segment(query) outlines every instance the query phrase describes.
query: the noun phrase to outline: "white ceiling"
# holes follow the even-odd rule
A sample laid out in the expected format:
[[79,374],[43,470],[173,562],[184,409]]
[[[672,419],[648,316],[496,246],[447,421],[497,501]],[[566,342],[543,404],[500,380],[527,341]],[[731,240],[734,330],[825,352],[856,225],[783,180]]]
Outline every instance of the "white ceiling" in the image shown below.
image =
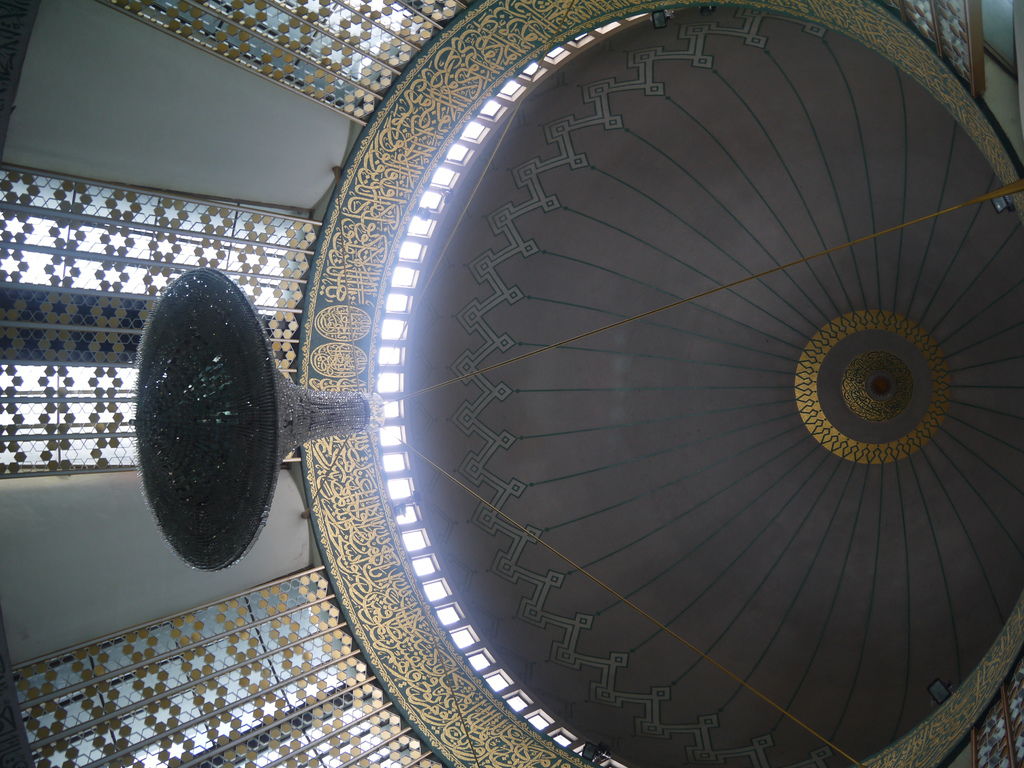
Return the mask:
[[234,567],[215,572],[198,571],[185,564],[164,540],[141,495],[138,476],[133,471],[53,477],[7,478],[0,485],[0,594],[9,649],[15,663],[85,641],[117,629],[151,621],[225,597],[310,565],[311,552],[302,494],[289,473],[282,470],[266,524],[252,550]]
[[4,154],[4,161],[60,172],[217,197],[312,208],[333,182],[332,168],[340,164],[357,125],[342,115],[92,0],[42,0],[25,59]]

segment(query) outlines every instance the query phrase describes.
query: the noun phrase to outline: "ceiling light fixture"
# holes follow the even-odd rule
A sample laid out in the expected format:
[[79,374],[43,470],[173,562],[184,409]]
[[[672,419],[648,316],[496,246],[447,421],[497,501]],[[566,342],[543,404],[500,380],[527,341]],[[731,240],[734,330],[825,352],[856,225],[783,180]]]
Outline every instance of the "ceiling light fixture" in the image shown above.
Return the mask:
[[1005,211],[1015,211],[1015,205],[1013,199],[1010,195],[1003,195],[992,199],[992,203],[997,213],[1001,213]]
[[928,691],[934,703],[941,705],[944,702],[953,694],[953,686],[947,681],[936,678],[928,687]]
[[583,746],[580,756],[584,759],[594,763],[599,763],[610,758],[611,754],[608,746],[603,743],[594,744],[588,741]]

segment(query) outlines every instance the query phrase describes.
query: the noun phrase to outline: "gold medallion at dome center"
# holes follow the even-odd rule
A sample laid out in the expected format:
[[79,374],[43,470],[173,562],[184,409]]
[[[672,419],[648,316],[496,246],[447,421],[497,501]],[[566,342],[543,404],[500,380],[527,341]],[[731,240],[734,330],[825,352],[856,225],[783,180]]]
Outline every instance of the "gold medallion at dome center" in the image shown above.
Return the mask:
[[[943,355],[935,341],[917,324],[900,315],[882,310],[848,312],[826,324],[807,343],[798,361],[795,374],[794,391],[798,412],[808,431],[823,447],[844,459],[861,463],[888,463],[907,457],[928,443],[941,425],[948,407],[948,368]],[[826,415],[819,398],[818,379],[822,364],[829,353],[840,341],[858,332],[878,330],[896,335],[916,346],[927,366],[930,382],[920,382],[930,386],[930,398],[921,419],[904,435],[888,442],[872,443],[855,439],[843,433]],[[886,420],[905,410],[913,395],[913,388],[909,384],[905,402],[899,393],[901,374],[887,358],[895,358],[904,369],[908,367],[891,353],[886,359],[871,357],[875,352],[865,352],[850,362],[843,377],[843,399],[853,412],[859,414],[845,395],[846,378],[849,373],[855,389],[863,394],[863,402],[872,400],[871,413],[878,413],[880,405],[895,401],[900,411],[882,419],[868,419],[874,421]],[[908,368],[905,375],[909,382],[912,378]],[[863,357],[864,366],[854,366]]]
[[845,369],[841,383],[842,399],[851,412],[864,419],[872,421],[886,421],[902,413],[910,402],[913,392],[913,379],[910,370],[905,363],[896,356],[886,351],[875,350],[862,353],[853,359]]

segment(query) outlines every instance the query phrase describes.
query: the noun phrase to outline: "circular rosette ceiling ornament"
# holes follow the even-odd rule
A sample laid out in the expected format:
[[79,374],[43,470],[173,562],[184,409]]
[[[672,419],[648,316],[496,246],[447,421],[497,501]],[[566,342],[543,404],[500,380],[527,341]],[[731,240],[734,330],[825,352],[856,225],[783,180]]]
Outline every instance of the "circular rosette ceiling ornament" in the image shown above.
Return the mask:
[[939,428],[948,408],[948,368],[939,346],[921,327],[901,315],[881,310],[848,312],[826,324],[808,341],[797,363],[794,390],[799,414],[810,434],[826,448],[846,460],[872,464],[891,462],[907,457],[924,446]]
[[842,396],[845,403],[852,412],[864,419],[872,421],[887,421],[903,413],[913,396],[913,376],[907,365],[897,356],[882,350],[873,350],[857,355],[848,365],[842,376]]

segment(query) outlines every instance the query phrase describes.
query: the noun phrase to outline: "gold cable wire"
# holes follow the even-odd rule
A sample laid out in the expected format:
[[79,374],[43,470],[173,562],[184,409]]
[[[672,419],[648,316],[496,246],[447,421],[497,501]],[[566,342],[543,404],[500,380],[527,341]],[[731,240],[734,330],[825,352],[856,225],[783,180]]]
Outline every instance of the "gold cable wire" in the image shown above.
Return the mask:
[[[498,508],[456,477],[434,462],[399,436],[400,442],[456,485],[462,488],[504,520],[539,544],[645,619],[709,663],[785,717],[855,765],[865,768],[865,764],[855,758],[795,715],[707,653],[672,629],[558,549],[542,539]],[[392,430],[396,427],[385,427]]]
[[[1024,192],[1024,178],[966,201],[786,263],[746,277],[637,314],[632,316],[576,335],[486,367],[472,371],[409,394],[394,401],[409,399],[494,370],[585,338],[599,334],[670,309],[767,276],[899,230],[961,209],[1000,197]],[[727,667],[555,547],[542,539],[422,453],[399,435],[399,442],[452,482],[463,489],[501,518],[543,547],[649,622],[707,662],[785,717],[855,765],[865,768],[864,764]],[[481,768],[477,751],[454,691],[454,671],[449,689],[459,720],[465,733],[477,768]],[[566,13],[573,7],[575,0],[569,0]]]
[[[472,737],[455,693],[455,672],[453,671],[448,674],[450,679],[449,692],[459,721],[466,735],[466,739],[470,747],[476,768],[481,768],[479,757],[474,740]],[[455,669],[454,663],[452,668]]]
[[628,324],[685,304],[811,261],[825,255],[849,248],[861,243],[946,214],[964,208],[1010,194],[1024,193],[1024,178],[981,196],[876,232],[748,276],[735,281],[719,285],[701,292],[573,336],[505,360],[469,372],[416,391],[396,400],[407,400],[529,358],[542,353]]
[[574,9],[577,0],[567,0],[564,5],[564,8],[562,14],[562,21],[561,26],[564,28],[566,22],[570,14]]

